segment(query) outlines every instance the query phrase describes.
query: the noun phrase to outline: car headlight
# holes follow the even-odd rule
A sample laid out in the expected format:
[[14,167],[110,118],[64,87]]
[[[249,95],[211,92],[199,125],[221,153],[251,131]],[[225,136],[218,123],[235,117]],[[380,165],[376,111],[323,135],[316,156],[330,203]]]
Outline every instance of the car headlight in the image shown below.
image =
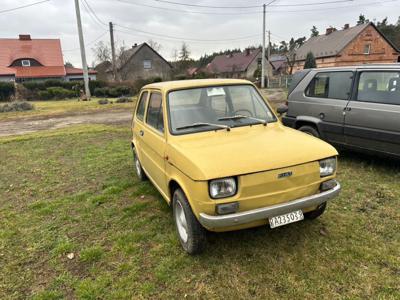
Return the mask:
[[237,187],[235,178],[224,178],[222,179],[218,179],[210,181],[209,186],[209,191],[211,198],[212,198],[216,199],[229,197],[235,195],[237,191]]
[[336,170],[336,158],[334,157],[332,158],[330,158],[319,161],[320,169],[320,176],[323,177],[329,176],[334,174]]

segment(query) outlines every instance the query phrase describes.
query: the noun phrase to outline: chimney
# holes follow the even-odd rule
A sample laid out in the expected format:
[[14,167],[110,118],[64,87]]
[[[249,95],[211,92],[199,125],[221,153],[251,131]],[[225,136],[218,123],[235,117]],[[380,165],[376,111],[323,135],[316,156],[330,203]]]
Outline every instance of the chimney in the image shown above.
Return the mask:
[[245,50],[245,55],[248,56],[249,56],[251,51],[249,50],[251,49],[247,48]]
[[133,48],[137,47],[137,43],[133,43],[135,44],[131,47]]
[[350,28],[350,25],[348,23],[344,25],[344,30],[346,30]]
[[28,34],[20,34],[19,36],[19,40],[23,41],[27,41],[31,40],[31,36]]
[[337,29],[331,26],[332,27],[327,28],[326,31],[326,35],[328,35],[336,31],[337,31]]

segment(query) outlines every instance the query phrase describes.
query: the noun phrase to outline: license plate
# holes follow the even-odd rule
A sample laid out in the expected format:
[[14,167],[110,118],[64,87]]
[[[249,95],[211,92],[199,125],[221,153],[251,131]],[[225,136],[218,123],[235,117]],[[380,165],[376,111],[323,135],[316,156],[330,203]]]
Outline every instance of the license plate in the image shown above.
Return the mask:
[[304,219],[304,216],[302,210],[297,210],[299,211],[296,211],[281,215],[273,217],[269,219],[270,227],[273,228],[274,228],[292,223],[300,221]]

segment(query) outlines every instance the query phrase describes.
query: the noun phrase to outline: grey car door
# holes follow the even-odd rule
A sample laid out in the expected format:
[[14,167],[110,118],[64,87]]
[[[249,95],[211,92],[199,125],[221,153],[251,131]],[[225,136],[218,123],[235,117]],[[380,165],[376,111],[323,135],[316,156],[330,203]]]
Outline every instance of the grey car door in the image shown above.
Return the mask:
[[298,115],[304,114],[318,120],[320,133],[322,138],[333,143],[344,143],[344,131],[343,127],[344,123],[344,111],[348,104],[351,93],[353,77],[353,71],[330,71],[328,72],[318,72],[310,82],[304,93],[305,98],[304,100],[307,104],[303,106],[307,110],[302,112],[298,112]]
[[357,89],[353,97],[355,98],[348,105],[345,116],[345,127],[344,131],[346,144],[360,148],[400,156],[400,71],[384,70],[374,70],[372,71],[360,71],[357,76]]

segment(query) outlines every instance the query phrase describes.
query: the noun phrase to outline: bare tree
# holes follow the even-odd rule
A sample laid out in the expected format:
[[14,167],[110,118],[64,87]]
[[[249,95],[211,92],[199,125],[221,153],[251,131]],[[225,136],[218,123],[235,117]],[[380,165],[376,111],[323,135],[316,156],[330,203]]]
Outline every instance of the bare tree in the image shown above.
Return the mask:
[[100,41],[96,43],[92,49],[95,59],[96,62],[99,63],[107,61],[111,61],[111,49],[109,45],[103,41]]
[[174,62],[176,62],[178,59],[178,55],[179,57],[178,52],[178,51],[175,47],[172,51],[171,56]]
[[132,53],[126,46],[124,42],[122,42],[122,44],[118,46],[117,47],[116,55],[117,65],[117,76],[119,80],[127,80],[128,78],[129,72],[130,74],[129,68],[125,68],[128,62],[131,57]]
[[190,51],[188,46],[184,41],[181,46],[181,48],[179,52],[179,57],[178,57],[180,61],[188,61],[190,57]]
[[151,39],[150,38],[147,42],[150,47],[157,52],[158,52],[162,49],[162,45],[159,43]]

